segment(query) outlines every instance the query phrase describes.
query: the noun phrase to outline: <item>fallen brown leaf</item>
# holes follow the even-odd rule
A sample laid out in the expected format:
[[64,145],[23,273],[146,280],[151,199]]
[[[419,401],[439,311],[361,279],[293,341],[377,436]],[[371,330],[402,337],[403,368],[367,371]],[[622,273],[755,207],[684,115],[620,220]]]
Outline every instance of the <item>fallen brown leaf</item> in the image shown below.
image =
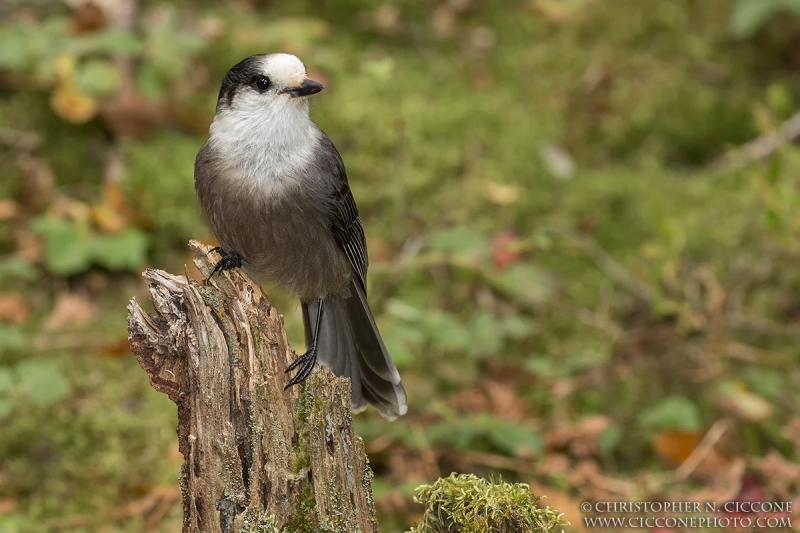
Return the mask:
[[429,23],[432,30],[438,37],[450,37],[454,35],[457,28],[456,12],[452,7],[446,4],[441,4],[435,8],[431,15]]
[[135,90],[129,90],[121,92],[109,101],[103,102],[100,108],[100,115],[114,135],[118,138],[137,139],[145,137],[166,123],[169,119],[167,111],[162,103],[149,100]]
[[104,28],[108,22],[108,17],[101,7],[94,2],[90,0],[78,5],[73,6],[74,11],[69,21],[68,29],[71,34],[90,33]]
[[478,412],[489,412],[500,418],[517,422],[529,419],[524,403],[512,387],[505,383],[493,380],[482,380],[474,386],[464,390],[452,397],[448,403],[456,410],[463,413]]
[[27,305],[21,294],[14,292],[8,292],[4,293],[0,293],[0,322],[10,322],[18,324],[24,324],[28,322],[29,318],[29,310]]
[[372,15],[372,22],[376,30],[386,35],[392,35],[396,34],[399,28],[399,23],[401,11],[396,5],[389,3],[383,3]]
[[8,513],[12,511],[16,508],[16,502],[11,499],[0,499],[0,516]]
[[775,495],[782,500],[789,501],[792,497],[792,488],[800,486],[800,466],[796,463],[787,461],[782,454],[775,450],[771,450],[765,457],[753,459],[754,469],[759,473],[766,482],[770,494]]
[[65,291],[58,294],[53,311],[49,314],[44,323],[44,331],[56,331],[65,329],[71,327],[77,327],[88,323],[94,316],[96,309],[94,302],[84,295],[77,293],[73,293]]
[[15,217],[19,210],[19,205],[15,201],[8,199],[0,200],[0,220],[7,220]]
[[550,430],[545,438],[545,445],[548,450],[568,451],[573,457],[589,457],[599,454],[599,438],[609,425],[609,418],[603,415],[589,415],[572,424],[559,425]]
[[44,246],[42,237],[26,228],[24,228],[14,234],[17,252],[16,254],[18,258],[28,262],[37,262],[42,259],[44,251]]

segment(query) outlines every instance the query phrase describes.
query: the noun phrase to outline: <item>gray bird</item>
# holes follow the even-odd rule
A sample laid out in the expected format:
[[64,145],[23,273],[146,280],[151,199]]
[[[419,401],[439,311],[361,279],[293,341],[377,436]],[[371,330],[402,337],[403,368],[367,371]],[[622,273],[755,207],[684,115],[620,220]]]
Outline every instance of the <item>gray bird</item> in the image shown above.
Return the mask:
[[201,206],[219,243],[222,258],[211,273],[242,266],[257,282],[278,282],[301,299],[307,349],[287,370],[300,369],[288,383],[287,388],[304,380],[311,373],[317,360],[338,375],[351,378],[352,391],[351,404],[353,411],[361,411],[370,403],[391,420],[407,411],[406,395],[398,372],[382,340],[366,299],[367,250],[363,227],[347,179],[344,164],[332,142],[309,118],[309,97],[323,90],[323,85],[308,78],[302,61],[290,54],[267,54],[248,57],[229,70],[222,82],[209,139],[200,150],[195,161],[195,187]]

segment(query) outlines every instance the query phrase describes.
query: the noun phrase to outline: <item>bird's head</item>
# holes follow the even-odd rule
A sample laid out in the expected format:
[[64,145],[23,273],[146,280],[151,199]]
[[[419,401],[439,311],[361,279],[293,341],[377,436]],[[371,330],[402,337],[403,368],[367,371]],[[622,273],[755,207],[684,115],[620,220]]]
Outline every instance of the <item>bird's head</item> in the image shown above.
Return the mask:
[[231,68],[222,81],[217,106],[217,112],[224,110],[260,115],[265,113],[272,114],[284,109],[296,110],[301,109],[307,112],[308,106],[308,97],[325,89],[321,83],[308,79],[303,63],[293,55],[281,53],[250,56]]

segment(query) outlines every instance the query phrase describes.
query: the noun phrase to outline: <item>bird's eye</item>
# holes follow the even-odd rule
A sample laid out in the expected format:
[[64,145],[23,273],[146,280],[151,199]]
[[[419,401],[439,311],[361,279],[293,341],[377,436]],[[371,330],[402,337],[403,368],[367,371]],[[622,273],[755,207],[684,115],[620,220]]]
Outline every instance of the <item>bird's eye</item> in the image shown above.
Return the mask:
[[262,92],[268,90],[270,86],[270,82],[269,78],[263,76],[259,76],[253,79],[253,87]]

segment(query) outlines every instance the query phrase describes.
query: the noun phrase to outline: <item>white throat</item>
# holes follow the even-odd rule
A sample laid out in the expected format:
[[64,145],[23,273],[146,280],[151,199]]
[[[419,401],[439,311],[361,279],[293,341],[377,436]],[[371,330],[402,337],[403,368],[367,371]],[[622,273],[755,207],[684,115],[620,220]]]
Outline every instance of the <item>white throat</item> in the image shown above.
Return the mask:
[[226,170],[231,173],[231,177],[274,196],[304,176],[302,170],[313,161],[314,148],[318,145],[320,132],[309,116],[309,104],[307,100],[293,101],[286,97],[280,97],[268,102],[246,102],[254,96],[247,94],[233,107],[219,109],[210,128],[210,141],[225,163]]

